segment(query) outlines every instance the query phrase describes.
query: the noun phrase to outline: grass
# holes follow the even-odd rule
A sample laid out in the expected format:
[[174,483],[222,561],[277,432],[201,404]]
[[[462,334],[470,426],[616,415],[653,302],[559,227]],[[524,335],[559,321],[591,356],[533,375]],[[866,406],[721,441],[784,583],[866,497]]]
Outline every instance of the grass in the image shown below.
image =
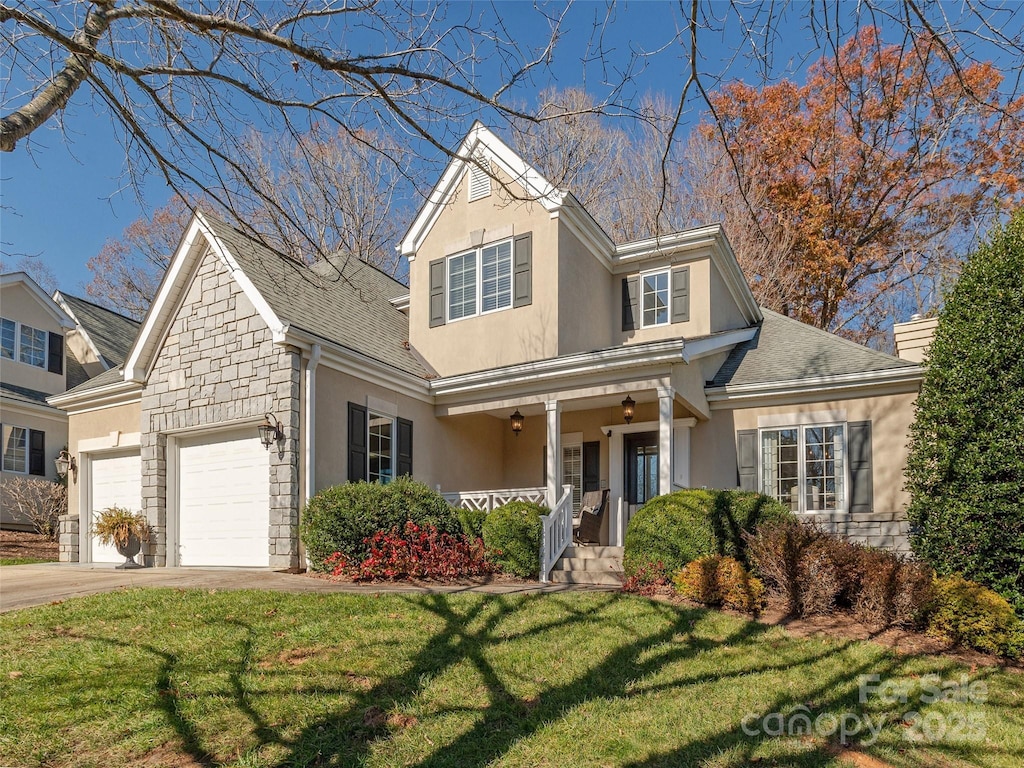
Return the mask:
[[[713,612],[677,607],[623,594],[579,593],[540,596],[426,595],[324,595],[136,589],[6,614],[0,620],[0,764],[62,766],[340,766],[419,767],[654,766],[844,766],[833,737],[775,738],[743,732],[770,713],[865,714],[884,725],[875,744],[860,743],[859,750],[896,766],[1018,766],[1024,758],[1024,676],[996,668],[970,670],[936,657],[898,658],[876,644],[793,638],[783,630]],[[986,685],[985,702],[921,702],[921,685],[929,674]],[[857,701],[861,674],[911,685],[907,705],[873,696]],[[911,737],[936,734],[941,725],[951,731],[941,741],[916,743]]]
[[35,564],[53,562],[53,560],[43,558],[29,557],[0,557],[0,566],[9,566]]

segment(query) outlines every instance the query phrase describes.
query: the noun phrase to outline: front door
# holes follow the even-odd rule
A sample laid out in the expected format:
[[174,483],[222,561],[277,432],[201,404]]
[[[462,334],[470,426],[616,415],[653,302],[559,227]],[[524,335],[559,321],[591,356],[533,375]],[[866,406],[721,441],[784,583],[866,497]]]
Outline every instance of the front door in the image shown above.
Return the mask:
[[650,499],[659,494],[659,436],[657,432],[647,432],[624,435],[625,466],[624,471],[625,500],[631,512]]

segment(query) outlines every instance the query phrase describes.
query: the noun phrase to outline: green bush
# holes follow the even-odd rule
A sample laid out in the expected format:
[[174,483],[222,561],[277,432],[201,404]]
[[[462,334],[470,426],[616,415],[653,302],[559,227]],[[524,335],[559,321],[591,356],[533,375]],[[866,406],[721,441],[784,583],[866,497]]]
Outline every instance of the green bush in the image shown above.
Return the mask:
[[989,241],[971,255],[939,316],[936,334],[930,348],[911,436],[906,487],[912,497],[907,516],[912,526],[911,544],[916,555],[945,576],[959,573],[1002,594],[1024,618],[1024,462],[1024,262],[1024,209],[1019,209],[1004,228],[996,230]]
[[1021,624],[1009,602],[997,593],[979,584],[957,575],[951,577],[939,578],[934,581],[934,597],[929,609],[928,629],[930,633],[943,636],[957,643],[994,654],[1019,656],[1021,651],[1021,640],[1024,636]]
[[752,492],[723,490],[682,490],[649,500],[630,520],[625,537],[624,566],[627,575],[632,576],[645,567],[649,570],[661,563],[665,575],[673,574],[698,557],[713,555],[736,557],[742,564],[746,564],[746,551],[743,533],[753,531],[761,522],[792,519],[792,514],[775,499]]
[[334,486],[323,490],[310,499],[303,512],[301,534],[311,567],[318,572],[328,570],[323,562],[337,551],[349,562],[361,563],[370,553],[365,541],[379,531],[402,530],[408,520],[422,527],[433,526],[441,533],[460,535],[462,527],[455,511],[440,494],[423,484],[406,477],[401,477],[388,484],[358,482]]
[[457,511],[457,516],[463,532],[466,537],[470,540],[483,537],[483,528],[484,522],[488,515],[486,511],[471,509],[458,508]]
[[550,512],[547,508],[537,504],[523,501],[514,501],[496,509],[487,515],[482,527],[483,538],[489,559],[500,566],[505,573],[525,578],[532,578],[538,575],[540,567],[540,551],[543,527],[540,517]]

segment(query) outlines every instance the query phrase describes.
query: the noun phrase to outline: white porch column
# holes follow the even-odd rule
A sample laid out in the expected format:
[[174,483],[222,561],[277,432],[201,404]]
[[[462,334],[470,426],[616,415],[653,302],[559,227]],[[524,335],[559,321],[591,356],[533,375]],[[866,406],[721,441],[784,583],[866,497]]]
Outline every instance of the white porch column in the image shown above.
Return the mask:
[[659,494],[671,493],[673,475],[672,471],[673,463],[672,438],[673,434],[673,413],[674,389],[670,387],[659,387],[657,391],[659,400]]
[[546,460],[547,496],[547,505],[553,510],[559,499],[561,490],[561,450],[560,441],[561,427],[560,423],[561,405],[557,400],[548,400],[546,404],[547,448]]

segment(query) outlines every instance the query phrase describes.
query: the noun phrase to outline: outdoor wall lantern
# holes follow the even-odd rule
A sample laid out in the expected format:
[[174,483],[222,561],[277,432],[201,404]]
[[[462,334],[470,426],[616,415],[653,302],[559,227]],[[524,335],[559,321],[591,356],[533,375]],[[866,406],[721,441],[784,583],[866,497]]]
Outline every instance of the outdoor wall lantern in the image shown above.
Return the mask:
[[515,436],[518,437],[519,433],[522,431],[524,423],[524,417],[517,408],[514,413],[510,416],[511,428]]
[[62,479],[66,478],[69,472],[77,473],[77,464],[73,456],[70,455],[67,449],[63,449],[59,454],[54,461],[58,477]]
[[626,424],[630,424],[634,416],[635,410],[635,402],[628,394],[627,397],[622,401],[623,417]]
[[261,441],[264,447],[269,450],[272,443],[284,440],[284,434],[279,421],[271,414],[266,413],[264,423],[258,426],[258,430]]

